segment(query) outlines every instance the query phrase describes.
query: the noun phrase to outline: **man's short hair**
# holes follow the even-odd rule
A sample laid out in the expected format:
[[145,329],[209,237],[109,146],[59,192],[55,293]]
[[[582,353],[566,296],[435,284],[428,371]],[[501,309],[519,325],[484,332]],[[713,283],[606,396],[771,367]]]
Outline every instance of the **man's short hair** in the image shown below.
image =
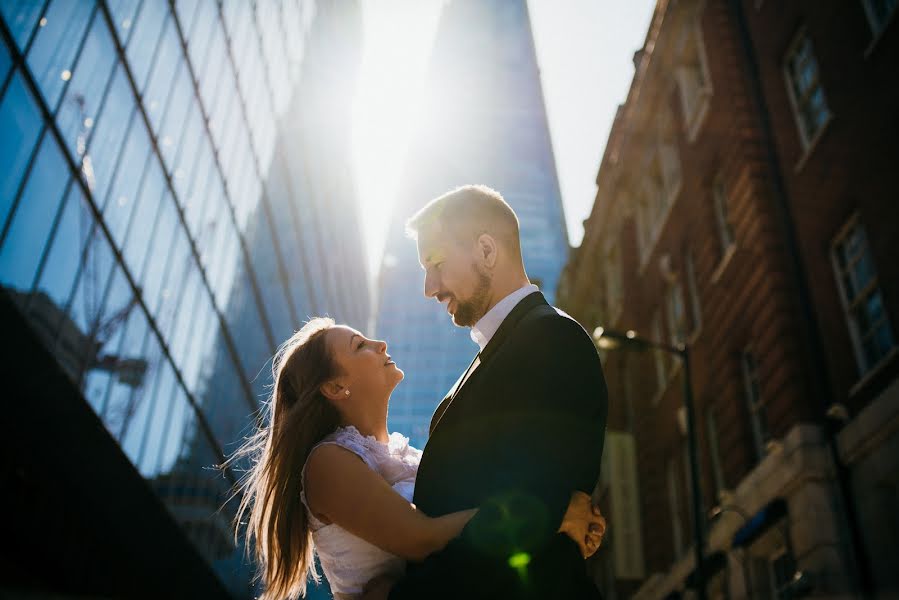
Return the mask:
[[485,185],[465,185],[444,194],[432,200],[406,222],[406,234],[413,239],[418,239],[420,233],[438,225],[460,242],[475,241],[482,233],[488,233],[520,257],[519,221],[515,213],[499,192]]

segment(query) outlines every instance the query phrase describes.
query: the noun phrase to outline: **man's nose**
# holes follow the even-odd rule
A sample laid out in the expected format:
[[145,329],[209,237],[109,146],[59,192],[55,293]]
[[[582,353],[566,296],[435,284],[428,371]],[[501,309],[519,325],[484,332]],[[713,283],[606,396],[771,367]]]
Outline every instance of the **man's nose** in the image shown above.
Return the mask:
[[431,298],[436,296],[440,288],[439,284],[438,279],[435,274],[429,273],[425,274],[424,287],[424,294],[426,298]]

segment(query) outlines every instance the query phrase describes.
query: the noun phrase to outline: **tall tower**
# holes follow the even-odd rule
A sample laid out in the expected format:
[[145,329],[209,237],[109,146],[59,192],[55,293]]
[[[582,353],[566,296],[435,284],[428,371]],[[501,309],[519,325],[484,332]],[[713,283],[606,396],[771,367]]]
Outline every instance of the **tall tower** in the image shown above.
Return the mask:
[[444,9],[431,58],[421,122],[411,145],[402,188],[391,226],[378,282],[377,335],[389,343],[390,352],[407,375],[392,397],[389,418],[390,428],[410,436],[414,446],[424,446],[433,410],[478,350],[466,330],[454,326],[442,306],[422,296],[423,278],[414,243],[404,236],[404,221],[429,200],[462,184],[483,183],[500,191],[520,218],[522,247],[527,272],[552,303],[562,266],[567,258],[568,241],[526,0],[454,0]]

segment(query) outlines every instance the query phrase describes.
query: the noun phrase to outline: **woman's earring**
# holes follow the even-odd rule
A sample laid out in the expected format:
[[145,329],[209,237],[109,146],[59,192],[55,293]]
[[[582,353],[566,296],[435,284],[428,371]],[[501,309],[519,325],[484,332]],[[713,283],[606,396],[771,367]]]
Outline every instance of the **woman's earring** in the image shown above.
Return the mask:
[[349,396],[350,394],[350,390],[346,390],[345,393],[346,396]]

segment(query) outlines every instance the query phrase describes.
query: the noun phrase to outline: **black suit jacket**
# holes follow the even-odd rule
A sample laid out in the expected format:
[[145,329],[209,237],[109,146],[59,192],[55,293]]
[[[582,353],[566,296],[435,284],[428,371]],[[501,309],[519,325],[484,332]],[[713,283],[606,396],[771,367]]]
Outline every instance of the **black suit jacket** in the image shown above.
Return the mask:
[[459,381],[434,414],[430,438],[424,450],[416,482],[414,504],[427,515],[434,516],[475,507],[481,508],[459,537],[421,563],[410,563],[405,577],[392,589],[390,600],[430,598],[599,598],[598,592],[588,577],[576,544],[565,535],[556,533],[574,489],[591,493],[599,475],[607,411],[607,391],[598,356],[591,338],[577,322],[549,305],[537,291],[523,299],[507,317],[480,356],[480,363],[460,388]]

